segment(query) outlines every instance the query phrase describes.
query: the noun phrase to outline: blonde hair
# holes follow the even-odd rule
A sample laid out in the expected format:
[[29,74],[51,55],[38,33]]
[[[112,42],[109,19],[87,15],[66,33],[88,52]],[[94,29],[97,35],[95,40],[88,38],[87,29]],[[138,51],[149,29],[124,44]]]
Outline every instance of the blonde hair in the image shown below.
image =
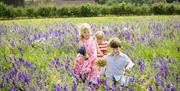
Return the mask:
[[84,23],[80,25],[79,29],[79,33],[80,39],[83,39],[84,38],[83,33],[85,31],[89,31],[91,35],[91,28],[90,24],[86,23]]
[[103,40],[105,35],[104,36],[104,32],[102,31],[97,31],[95,35],[97,39]]

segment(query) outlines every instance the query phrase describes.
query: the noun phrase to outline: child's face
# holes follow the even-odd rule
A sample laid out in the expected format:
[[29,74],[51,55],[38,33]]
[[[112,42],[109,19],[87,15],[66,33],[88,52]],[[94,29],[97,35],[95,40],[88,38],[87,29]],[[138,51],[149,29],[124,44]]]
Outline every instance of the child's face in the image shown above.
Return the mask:
[[82,34],[84,38],[85,39],[89,39],[90,37],[90,31],[88,30],[84,31],[83,30]]
[[100,44],[104,41],[101,39],[97,39],[97,43]]
[[116,48],[112,48],[113,52],[113,55],[117,56],[118,55],[119,55],[120,50],[119,52],[120,48],[118,47]]

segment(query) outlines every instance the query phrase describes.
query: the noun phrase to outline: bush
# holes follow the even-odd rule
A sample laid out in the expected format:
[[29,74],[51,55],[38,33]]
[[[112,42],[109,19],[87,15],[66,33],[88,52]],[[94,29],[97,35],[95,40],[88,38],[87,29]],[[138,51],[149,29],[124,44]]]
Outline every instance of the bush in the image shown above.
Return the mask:
[[57,10],[57,14],[59,17],[62,16],[66,17],[67,16],[72,16],[70,9],[70,7],[62,7]]
[[17,17],[21,17],[26,16],[26,10],[23,8],[21,7],[17,7],[19,8],[15,8],[15,16]]
[[89,17],[92,16],[96,16],[100,14],[100,7],[97,5],[89,4],[85,4],[87,5],[82,5],[81,8],[81,16]]
[[51,7],[47,6],[49,7],[41,7],[37,10],[37,14],[40,16],[45,17],[49,17],[56,16],[56,7]]
[[26,16],[29,17],[36,17],[38,14],[35,12],[37,11],[35,7],[27,7],[29,8],[25,9],[26,13]]
[[108,15],[149,15],[153,14],[158,15],[165,15],[180,14],[180,7],[178,2],[174,2],[176,3],[167,4],[169,3],[156,3],[151,5],[149,4],[136,4],[126,3],[114,4],[109,6],[107,5],[89,4],[79,5],[81,6],[73,5],[63,6],[59,7],[51,6],[43,6],[39,7],[35,6],[23,7],[16,7],[8,6],[2,3],[0,3],[0,17],[2,18],[6,17],[5,18],[26,17],[39,17],[37,16],[46,17],[87,17],[103,15],[103,16]]
[[5,14],[7,10],[7,6],[5,4],[1,3],[0,4],[0,17],[5,17]]

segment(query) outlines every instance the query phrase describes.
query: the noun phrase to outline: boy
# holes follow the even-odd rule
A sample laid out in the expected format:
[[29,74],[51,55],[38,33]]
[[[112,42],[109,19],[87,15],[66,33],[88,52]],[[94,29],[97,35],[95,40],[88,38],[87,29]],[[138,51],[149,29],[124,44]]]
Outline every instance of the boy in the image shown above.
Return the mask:
[[[104,57],[107,59],[107,66],[105,71],[105,75],[107,79],[108,83],[114,83],[116,85],[127,86],[129,81],[129,77],[124,75],[124,70],[126,69],[130,70],[129,69],[133,67],[134,64],[127,55],[121,52],[120,51],[121,46],[120,41],[118,38],[113,38],[110,42],[110,48],[112,48],[112,53],[110,53]],[[112,84],[109,84],[109,86],[112,86]]]

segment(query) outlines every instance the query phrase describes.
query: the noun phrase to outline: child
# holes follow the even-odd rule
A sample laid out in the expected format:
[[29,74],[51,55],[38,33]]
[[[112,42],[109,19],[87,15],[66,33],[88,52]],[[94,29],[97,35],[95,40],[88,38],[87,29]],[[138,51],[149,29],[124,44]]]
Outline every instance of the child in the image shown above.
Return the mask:
[[[108,42],[104,41],[104,36],[105,36],[104,33],[102,31],[97,31],[95,37],[96,37],[96,39],[99,49],[102,52],[102,54],[98,53],[97,57],[103,57],[104,55],[107,55],[107,46],[108,46]],[[103,54],[103,55],[102,55]]]
[[124,70],[126,69],[130,70],[129,69],[133,67],[134,64],[127,55],[121,52],[120,51],[121,46],[120,41],[118,38],[113,38],[110,42],[110,48],[112,48],[112,53],[110,53],[104,57],[107,59],[107,64],[105,72],[105,75],[109,84],[111,82],[116,83],[118,83],[114,85],[116,85],[119,84],[123,86],[127,86],[129,81],[129,77],[124,75]]
[[76,72],[81,72],[83,74],[87,74],[87,81],[88,81],[93,84],[97,84],[97,80],[99,77],[99,72],[98,68],[95,64],[95,61],[97,57],[97,44],[95,40],[95,39],[90,36],[91,32],[91,26],[89,24],[85,23],[83,23],[80,28],[80,45],[84,47],[85,47],[85,49],[87,53],[88,58],[86,62],[85,60],[83,63],[84,58],[83,60],[82,57],[78,56],[75,62],[74,66],[74,70],[76,70]]
[[87,53],[86,52],[85,47],[81,46],[77,51],[78,55],[77,53],[77,58],[78,58],[80,59],[76,59],[76,63],[74,68],[76,69],[76,73],[75,77],[76,75],[76,80],[79,81],[85,82],[86,78],[86,75],[88,74],[84,74],[80,71],[83,69],[81,69],[85,63],[84,61],[87,61],[88,59]]

